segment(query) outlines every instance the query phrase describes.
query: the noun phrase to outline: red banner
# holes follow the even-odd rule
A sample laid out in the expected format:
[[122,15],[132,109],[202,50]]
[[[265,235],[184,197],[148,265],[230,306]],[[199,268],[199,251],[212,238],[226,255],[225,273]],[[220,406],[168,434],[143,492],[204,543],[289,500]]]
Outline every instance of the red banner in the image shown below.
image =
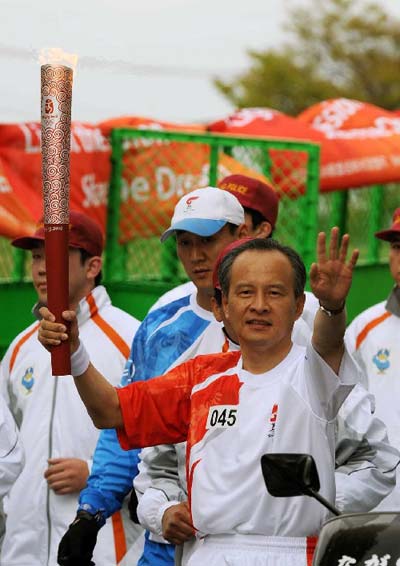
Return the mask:
[[[26,222],[24,232],[30,234],[33,224],[37,224],[43,213],[41,163],[40,144],[40,123],[0,124],[0,158],[6,178],[10,187],[14,205],[8,211],[21,222]],[[104,226],[110,168],[110,147],[108,141],[97,126],[75,122],[72,126],[71,141],[71,208],[86,212]],[[22,218],[17,202],[24,206],[28,218]],[[15,237],[22,234],[19,230],[9,236]],[[1,229],[1,235],[5,235]]]
[[[144,137],[128,140],[124,147],[124,158],[121,224],[121,240],[126,241],[132,237],[158,235],[168,227],[175,204],[183,194],[208,183],[209,150],[207,145],[173,142],[166,140],[154,140]],[[23,123],[19,124],[0,125],[0,235],[11,237],[32,233],[33,227],[43,215],[40,143],[40,123]],[[74,122],[71,128],[71,161],[70,190],[71,208],[85,213],[95,219],[105,230],[106,212],[111,165],[111,149],[108,139],[112,129],[118,127],[130,127],[138,129],[195,131],[200,132],[206,128],[199,125],[179,125],[138,117],[124,117],[106,121],[96,125]],[[243,173],[264,178],[228,156],[222,155],[219,161],[219,177],[234,173]]]
[[0,234],[7,237],[12,238],[19,234],[32,231],[35,225],[30,209],[27,207],[30,201],[34,202],[37,196],[28,185],[22,187],[22,195],[15,192],[11,183],[15,181],[13,171],[9,169],[0,156]]
[[[295,119],[271,109],[242,109],[224,119],[209,125],[207,129],[216,132],[318,142],[321,146],[321,164],[320,187],[322,192],[374,184],[400,181],[400,116],[372,105],[352,100],[337,99],[323,102],[308,109]],[[122,237],[124,241],[136,236],[157,235],[167,226],[175,204],[182,194],[207,183],[209,155],[207,146],[190,143],[179,143],[166,140],[152,140],[144,137],[133,140],[125,145],[122,202]],[[34,226],[43,214],[39,123],[0,124],[0,235],[12,238],[32,231]],[[109,134],[114,127],[128,127],[158,130],[204,131],[205,127],[196,124],[180,125],[134,116],[112,119],[96,125],[73,122],[71,137],[71,208],[88,214],[105,227],[109,180],[111,172]],[[272,162],[271,178],[277,190],[296,197],[304,190],[306,154],[298,152],[293,164],[293,152],[271,151]],[[255,176],[255,172],[224,154],[220,160],[218,177],[239,172]]]

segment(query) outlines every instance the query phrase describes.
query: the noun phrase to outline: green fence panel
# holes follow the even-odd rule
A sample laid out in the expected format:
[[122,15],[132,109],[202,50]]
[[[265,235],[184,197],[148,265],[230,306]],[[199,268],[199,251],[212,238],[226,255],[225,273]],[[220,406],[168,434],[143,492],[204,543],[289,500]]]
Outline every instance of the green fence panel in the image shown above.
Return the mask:
[[378,265],[388,260],[388,247],[386,243],[375,238],[375,232],[391,225],[392,212],[400,205],[400,186],[394,183],[383,185],[377,185],[337,192],[319,194],[318,219],[319,230],[325,230],[332,226],[336,225],[340,227],[342,233],[349,232],[351,239],[351,246],[360,250],[359,265]]
[[[308,266],[313,260],[318,221],[319,147],[313,143],[197,133],[143,130],[123,128],[113,130],[111,137],[113,168],[109,193],[106,247],[105,278],[107,282],[136,281],[161,281],[175,283],[184,279],[185,275],[176,258],[175,246],[168,241],[161,245],[158,238],[169,223],[174,205],[181,196],[200,186],[214,185],[229,173],[240,172],[266,177],[273,181],[280,196],[280,210],[276,237],[286,244],[296,247]],[[142,203],[149,192],[153,196],[148,208]],[[161,210],[154,215],[157,205],[154,200],[158,198]]]

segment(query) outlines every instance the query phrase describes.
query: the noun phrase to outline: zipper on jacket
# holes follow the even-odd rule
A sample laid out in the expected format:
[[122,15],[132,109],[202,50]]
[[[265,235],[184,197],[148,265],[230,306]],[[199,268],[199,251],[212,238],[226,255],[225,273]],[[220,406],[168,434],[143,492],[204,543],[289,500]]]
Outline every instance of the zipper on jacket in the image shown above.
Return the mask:
[[[55,410],[58,381],[59,378],[55,376],[51,376],[54,381],[52,403],[50,416],[49,429],[48,456],[48,459],[52,457],[53,444],[53,440],[52,436],[53,432],[53,423]],[[47,483],[47,497],[46,508],[48,529],[47,560],[47,564],[50,565],[51,539],[52,534],[51,529],[50,500],[50,489]]]

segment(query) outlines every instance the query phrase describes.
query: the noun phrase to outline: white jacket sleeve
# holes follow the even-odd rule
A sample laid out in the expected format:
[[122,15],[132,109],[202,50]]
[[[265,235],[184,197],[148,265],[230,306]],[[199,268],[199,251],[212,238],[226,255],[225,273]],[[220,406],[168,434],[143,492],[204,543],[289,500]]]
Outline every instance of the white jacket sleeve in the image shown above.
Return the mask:
[[162,519],[165,511],[170,507],[181,503],[177,500],[168,501],[164,492],[158,489],[148,488],[139,501],[137,509],[137,514],[140,524],[151,533],[151,540],[168,544],[168,542],[163,538],[162,525]]
[[180,453],[184,454],[185,448],[185,442],[177,445],[162,445],[143,449],[140,455],[139,474],[134,480],[134,485],[139,501],[137,511],[140,524],[152,533],[151,539],[160,542],[167,542],[162,536],[162,517],[167,508],[187,500],[187,495],[179,474],[179,466],[182,466]]
[[6,495],[14,483],[21,471],[24,463],[24,456],[16,424],[12,415],[9,410],[3,397],[0,394],[0,499]]
[[390,493],[395,486],[396,469],[400,459],[400,453],[389,443],[385,425],[373,415],[374,397],[366,391],[362,385],[357,385],[344,402],[339,412],[336,422],[336,448],[335,452],[336,468],[336,506],[343,512],[365,512],[371,510],[384,498]]

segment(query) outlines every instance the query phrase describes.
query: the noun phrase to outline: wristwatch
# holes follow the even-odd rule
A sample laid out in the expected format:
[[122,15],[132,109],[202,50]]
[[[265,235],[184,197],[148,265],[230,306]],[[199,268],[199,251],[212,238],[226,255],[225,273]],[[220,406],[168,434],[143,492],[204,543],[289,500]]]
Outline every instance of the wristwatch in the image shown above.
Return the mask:
[[335,309],[333,310],[325,308],[320,302],[319,305],[319,309],[323,312],[328,316],[331,317],[339,314],[343,312],[345,308],[345,302],[343,302],[343,304],[339,309]]

